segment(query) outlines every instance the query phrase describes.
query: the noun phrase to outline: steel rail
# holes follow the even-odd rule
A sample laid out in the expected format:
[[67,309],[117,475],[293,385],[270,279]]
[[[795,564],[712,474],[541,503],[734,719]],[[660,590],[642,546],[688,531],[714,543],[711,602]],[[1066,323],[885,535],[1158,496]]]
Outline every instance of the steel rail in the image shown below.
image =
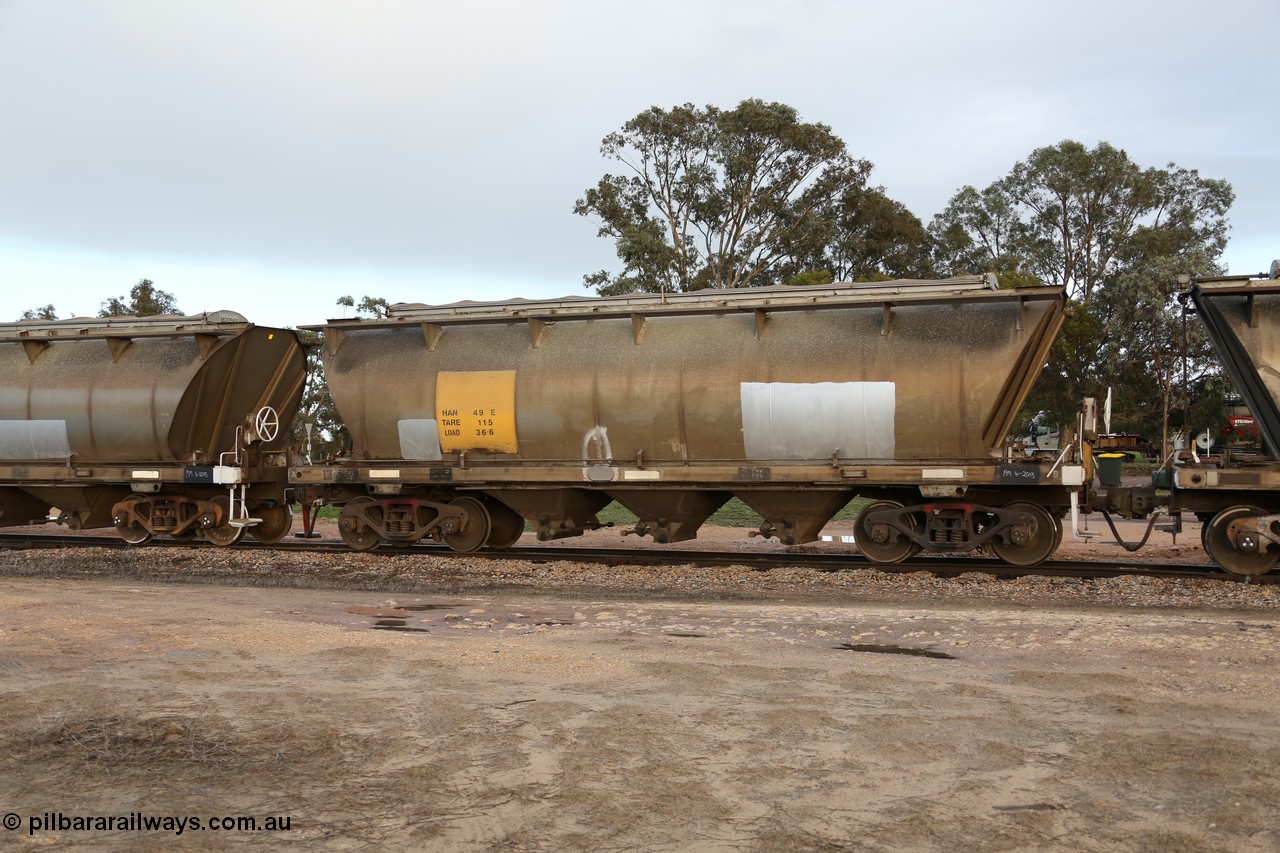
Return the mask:
[[[437,544],[421,544],[405,547],[384,546],[360,553],[337,541],[286,541],[272,545],[247,542],[232,547],[236,551],[270,550],[302,553],[365,554],[384,557],[421,556],[538,562],[570,562],[633,565],[743,566],[762,572],[783,568],[807,568],[828,572],[872,569],[888,573],[928,572],[938,576],[953,577],[969,573],[986,574],[1001,578],[1044,577],[1106,578],[1125,575],[1170,579],[1204,579],[1262,584],[1280,583],[1280,573],[1257,576],[1235,575],[1214,565],[1085,560],[1053,560],[1029,568],[1007,564],[994,557],[933,555],[916,557],[891,565],[873,563],[860,554],[761,551],[757,552],[533,546],[462,553]],[[114,535],[0,534],[0,550],[83,548],[219,548],[205,541],[153,540],[142,545],[130,545]]]

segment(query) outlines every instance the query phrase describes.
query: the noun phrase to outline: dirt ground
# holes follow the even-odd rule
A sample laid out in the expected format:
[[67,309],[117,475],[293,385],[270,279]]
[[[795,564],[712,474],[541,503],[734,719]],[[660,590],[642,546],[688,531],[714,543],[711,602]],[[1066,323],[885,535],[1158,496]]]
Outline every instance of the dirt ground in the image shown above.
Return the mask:
[[[135,850],[305,844],[333,850],[1274,850],[1280,847],[1280,689],[1278,608],[1025,606],[863,598],[839,601],[691,601],[502,593],[466,596],[0,576],[0,802],[2,846]],[[33,831],[32,822],[133,815],[201,818],[203,829]],[[289,818],[287,831],[212,831],[209,817]]]

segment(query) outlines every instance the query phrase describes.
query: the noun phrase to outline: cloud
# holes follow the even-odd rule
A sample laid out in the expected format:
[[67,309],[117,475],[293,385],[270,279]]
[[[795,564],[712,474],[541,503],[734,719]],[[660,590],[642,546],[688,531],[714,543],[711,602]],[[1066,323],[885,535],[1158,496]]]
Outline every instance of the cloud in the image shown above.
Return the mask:
[[1174,161],[1237,186],[1233,236],[1249,246],[1280,232],[1273,201],[1280,187],[1270,55],[1258,35],[1277,31],[1280,11],[1270,2],[1232,3],[1207,14],[1198,2],[1078,3],[1068,8],[1012,2],[661,2],[631,6],[574,0],[453,4],[226,0],[210,5],[146,0],[17,0],[0,6],[0,251],[0,273],[45,274],[63,290],[78,287],[58,257],[140,259],[138,273],[112,287],[117,294],[159,265],[201,279],[200,269],[240,269],[259,282],[310,275],[327,282],[385,282],[466,280],[496,298],[518,281],[540,296],[579,291],[582,274],[611,265],[613,248],[570,210],[575,199],[611,167],[598,156],[599,139],[650,105],[732,105],[749,96],[790,103],[808,120],[826,123],[876,169],[873,180],[927,221],[962,184],[986,185],[1036,148],[1068,138],[1116,143],[1146,166]]

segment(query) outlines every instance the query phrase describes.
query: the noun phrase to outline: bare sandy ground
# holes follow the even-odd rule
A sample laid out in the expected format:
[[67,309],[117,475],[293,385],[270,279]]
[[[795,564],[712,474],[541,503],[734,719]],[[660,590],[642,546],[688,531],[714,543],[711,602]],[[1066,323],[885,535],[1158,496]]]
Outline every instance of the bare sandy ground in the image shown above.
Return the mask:
[[[0,832],[5,847],[135,850],[308,846],[340,850],[1274,850],[1280,847],[1280,675],[1275,610],[1027,608],[955,604],[618,601],[510,595],[390,597],[383,593],[0,577],[0,812],[16,815],[20,828]],[[45,814],[289,818],[288,831],[28,831]]]

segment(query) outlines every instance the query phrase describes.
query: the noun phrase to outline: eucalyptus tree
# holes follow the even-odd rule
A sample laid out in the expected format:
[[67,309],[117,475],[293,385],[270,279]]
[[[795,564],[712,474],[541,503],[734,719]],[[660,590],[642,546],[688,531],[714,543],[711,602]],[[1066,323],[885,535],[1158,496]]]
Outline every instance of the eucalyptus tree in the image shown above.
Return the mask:
[[584,276],[584,284],[604,294],[648,290],[688,291],[711,287],[739,288],[813,279],[824,266],[833,275],[879,272],[889,274],[927,264],[927,251],[905,260],[901,255],[927,243],[927,235],[919,221],[868,184],[872,163],[850,156],[843,141],[825,124],[802,122],[794,107],[747,99],[731,110],[686,104],[667,110],[652,106],[603,139],[600,153],[625,167],[621,174],[606,174],[575,203],[574,212],[597,222],[599,236],[612,239],[623,268],[615,273],[603,270]]
[[34,320],[53,321],[57,319],[55,306],[51,303],[43,306],[26,310],[19,319],[22,320]]
[[971,186],[962,187],[930,225],[939,268],[947,270],[966,269],[1024,270],[1046,283],[1067,287],[1071,298],[1088,305],[1096,291],[1134,262],[1135,247],[1167,254],[1197,250],[1204,261],[1215,265],[1226,245],[1228,226],[1226,215],[1235,195],[1226,181],[1203,178],[1196,171],[1169,163],[1165,168],[1144,168],[1133,162],[1125,151],[1102,141],[1092,149],[1069,140],[1033,151],[1026,160],[1016,163],[1008,174],[980,191]]
[[135,316],[140,317],[167,314],[180,314],[174,295],[157,288],[151,280],[145,278],[138,281],[131,289],[127,299],[123,296],[109,298],[103,302],[98,317],[127,316]]
[[[1169,361],[1173,349],[1182,352],[1180,306],[1176,298],[1176,273],[1217,275],[1229,228],[1227,213],[1235,196],[1228,182],[1201,177],[1197,171],[1170,163],[1162,168],[1139,166],[1122,150],[1102,141],[1092,149],[1070,140],[1037,150],[982,191],[963,186],[930,224],[937,268],[947,273],[983,269],[999,272],[1003,283],[1035,281],[1066,287],[1069,297],[1067,320],[1029,405],[1067,415],[1084,395],[1103,396],[1107,387],[1116,387],[1131,418],[1125,428],[1156,431],[1172,393],[1175,373]],[[1205,353],[1194,340],[1187,347],[1193,359]],[[1197,362],[1196,371],[1210,368]]]

